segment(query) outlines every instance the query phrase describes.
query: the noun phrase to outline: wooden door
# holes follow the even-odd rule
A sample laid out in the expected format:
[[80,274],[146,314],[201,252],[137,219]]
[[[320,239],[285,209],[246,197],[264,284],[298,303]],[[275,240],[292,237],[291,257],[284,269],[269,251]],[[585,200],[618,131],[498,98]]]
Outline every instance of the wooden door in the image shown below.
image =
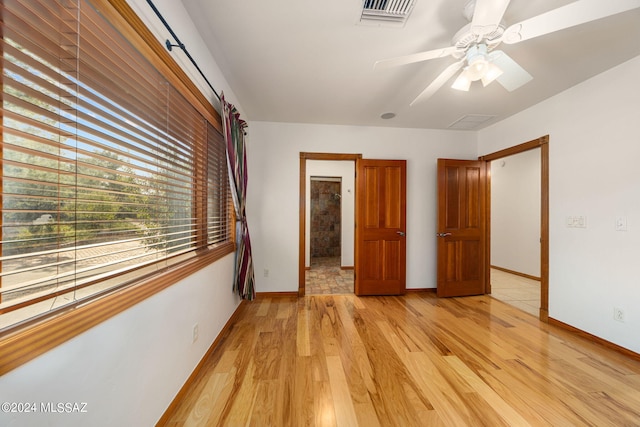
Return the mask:
[[485,218],[486,188],[486,162],[480,161],[438,159],[438,213],[437,242],[437,296],[445,297],[486,294],[485,277],[486,262],[485,257],[486,222]]
[[406,160],[383,160],[357,159],[356,164],[356,202],[355,295],[395,295],[404,294],[406,289]]

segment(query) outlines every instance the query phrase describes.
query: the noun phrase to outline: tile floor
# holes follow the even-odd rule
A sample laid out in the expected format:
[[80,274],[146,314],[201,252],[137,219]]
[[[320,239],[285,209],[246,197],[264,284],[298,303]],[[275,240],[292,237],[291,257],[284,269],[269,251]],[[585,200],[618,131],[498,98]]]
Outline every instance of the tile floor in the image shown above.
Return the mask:
[[341,269],[339,257],[315,257],[311,259],[310,270],[307,270],[305,276],[305,295],[338,294],[352,294],[354,291],[354,272],[352,269],[346,270]]
[[492,268],[491,275],[492,297],[503,301],[520,309],[537,317],[539,316],[540,298],[540,282],[535,280],[529,279]]

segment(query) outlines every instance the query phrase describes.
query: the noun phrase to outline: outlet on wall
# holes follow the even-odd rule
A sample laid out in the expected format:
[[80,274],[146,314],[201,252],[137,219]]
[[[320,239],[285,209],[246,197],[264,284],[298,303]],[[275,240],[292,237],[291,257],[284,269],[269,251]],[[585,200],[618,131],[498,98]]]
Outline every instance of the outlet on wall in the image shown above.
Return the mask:
[[614,307],[614,320],[621,322],[624,322],[625,320],[625,315],[624,311],[620,308]]
[[198,323],[197,323],[193,325],[192,334],[192,343],[194,343],[198,340],[199,334],[199,332]]

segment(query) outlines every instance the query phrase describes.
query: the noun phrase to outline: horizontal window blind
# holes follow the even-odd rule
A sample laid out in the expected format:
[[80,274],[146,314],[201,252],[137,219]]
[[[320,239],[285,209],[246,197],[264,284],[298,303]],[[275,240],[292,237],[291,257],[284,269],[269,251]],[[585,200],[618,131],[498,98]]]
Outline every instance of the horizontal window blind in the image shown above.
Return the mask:
[[[226,146],[223,138],[211,124],[208,124],[208,151],[207,158],[208,162],[207,171],[208,188],[207,201],[208,205],[207,226],[207,245],[215,245],[223,243],[231,239],[231,230],[233,218],[233,211],[226,155]],[[215,183],[225,182],[227,185],[222,186]]]
[[[97,296],[175,264],[193,255],[200,246],[219,245],[232,239],[224,140],[211,124],[85,0],[63,1],[3,1],[2,80],[2,225],[0,289],[0,330],[32,317]],[[206,175],[206,195],[195,192],[197,178]],[[198,240],[198,228],[207,227],[206,240]],[[195,157],[206,151],[208,161],[198,163]],[[200,212],[195,206],[199,204],[207,207]]]

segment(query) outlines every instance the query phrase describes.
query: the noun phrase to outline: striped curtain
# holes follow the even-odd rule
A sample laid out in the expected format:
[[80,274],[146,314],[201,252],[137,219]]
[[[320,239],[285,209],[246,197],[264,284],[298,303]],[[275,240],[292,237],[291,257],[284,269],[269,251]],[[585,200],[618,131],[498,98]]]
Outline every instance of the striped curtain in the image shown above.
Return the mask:
[[227,160],[236,216],[236,265],[233,290],[239,294],[241,298],[251,300],[255,298],[255,290],[254,285],[255,281],[250,239],[245,212],[247,181],[247,167],[245,138],[245,130],[247,123],[239,118],[239,113],[233,105],[225,101],[224,94],[221,95],[223,131],[227,147]]

